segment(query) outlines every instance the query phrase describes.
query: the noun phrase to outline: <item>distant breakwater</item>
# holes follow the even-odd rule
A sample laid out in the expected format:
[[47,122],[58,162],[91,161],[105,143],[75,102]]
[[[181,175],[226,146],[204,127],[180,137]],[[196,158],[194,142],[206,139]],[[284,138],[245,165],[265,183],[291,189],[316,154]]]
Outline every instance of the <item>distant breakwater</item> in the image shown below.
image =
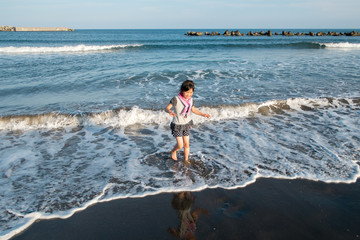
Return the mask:
[[266,31],[255,32],[251,31],[246,34],[242,33],[238,30],[236,31],[232,31],[226,30],[222,35],[218,32],[198,32],[190,31],[185,34],[185,35],[190,36],[221,36],[219,35],[228,36],[271,36],[275,35],[286,36],[360,36],[360,33],[355,31],[347,32],[334,32],[330,31],[326,33],[327,32],[311,32],[305,33],[301,32],[293,33],[290,31],[285,31],[285,30],[280,33],[278,32],[273,33],[273,32],[269,30],[265,32]]
[[33,32],[34,31],[40,31],[44,32],[49,31],[53,32],[54,31],[73,31],[75,30],[70,28],[64,27],[22,27],[4,26],[0,26],[0,31],[22,32],[27,31]]

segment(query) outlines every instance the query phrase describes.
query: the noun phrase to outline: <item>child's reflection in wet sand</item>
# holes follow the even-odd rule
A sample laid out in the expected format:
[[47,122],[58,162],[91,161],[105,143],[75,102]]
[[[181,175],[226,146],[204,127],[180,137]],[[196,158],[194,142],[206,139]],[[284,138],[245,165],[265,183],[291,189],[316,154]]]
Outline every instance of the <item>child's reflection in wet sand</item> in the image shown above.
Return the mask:
[[179,226],[175,229],[176,228],[170,228],[168,229],[171,234],[177,238],[189,240],[196,239],[195,235],[196,227],[197,222],[200,214],[208,214],[207,210],[199,208],[191,211],[192,206],[194,202],[195,198],[190,192],[182,192],[175,195],[172,201],[173,208],[177,211],[180,222]]

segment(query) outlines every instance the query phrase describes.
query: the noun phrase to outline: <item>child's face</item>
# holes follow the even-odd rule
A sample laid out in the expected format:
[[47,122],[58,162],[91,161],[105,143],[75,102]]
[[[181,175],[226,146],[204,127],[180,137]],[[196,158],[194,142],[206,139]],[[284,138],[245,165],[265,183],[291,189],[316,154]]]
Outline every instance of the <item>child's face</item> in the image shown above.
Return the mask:
[[185,99],[188,99],[192,97],[193,93],[193,89],[190,89],[190,90],[182,92],[182,96],[183,95]]

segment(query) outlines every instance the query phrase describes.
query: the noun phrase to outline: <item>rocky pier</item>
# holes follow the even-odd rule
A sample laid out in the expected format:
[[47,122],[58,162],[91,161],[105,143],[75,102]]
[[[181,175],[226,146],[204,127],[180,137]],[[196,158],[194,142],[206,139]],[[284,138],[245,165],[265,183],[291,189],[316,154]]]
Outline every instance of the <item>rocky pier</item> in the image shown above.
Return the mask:
[[280,33],[278,32],[273,33],[271,30],[266,31],[255,32],[251,31],[247,33],[241,33],[239,30],[233,31],[226,30],[222,35],[218,32],[200,32],[190,31],[185,34],[185,35],[190,36],[221,36],[274,36],[272,35],[279,36],[360,36],[360,33],[355,31],[356,30],[349,32],[334,32],[330,31],[326,33],[327,32],[311,32],[311,31],[306,33],[304,32],[300,32],[294,33],[290,31],[285,31],[285,30]]
[[4,26],[0,26],[0,31],[5,31],[10,32],[8,31],[17,32],[22,32],[27,31],[31,32],[38,31],[46,32],[47,31],[51,32],[58,31],[73,31],[75,30],[70,28],[64,27],[22,27]]

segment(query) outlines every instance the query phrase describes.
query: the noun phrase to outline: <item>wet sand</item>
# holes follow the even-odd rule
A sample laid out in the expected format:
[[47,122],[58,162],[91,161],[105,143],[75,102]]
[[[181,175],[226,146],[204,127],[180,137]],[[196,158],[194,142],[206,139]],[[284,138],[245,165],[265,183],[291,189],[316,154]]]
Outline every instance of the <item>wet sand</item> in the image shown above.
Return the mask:
[[[331,184],[301,180],[259,179],[256,183],[243,188],[233,190],[213,189],[189,193],[187,202],[180,202],[181,207],[197,220],[192,226],[188,225],[187,230],[195,230],[186,232],[188,239],[193,235],[198,239],[328,239],[360,239],[360,182],[352,184]],[[176,200],[183,195],[173,194],[162,194],[143,198],[122,199],[94,205],[83,211],[75,214],[70,219],[56,219],[39,221],[13,239],[57,239],[177,239],[168,230],[179,233],[180,222],[178,215],[182,211],[174,208]]]

